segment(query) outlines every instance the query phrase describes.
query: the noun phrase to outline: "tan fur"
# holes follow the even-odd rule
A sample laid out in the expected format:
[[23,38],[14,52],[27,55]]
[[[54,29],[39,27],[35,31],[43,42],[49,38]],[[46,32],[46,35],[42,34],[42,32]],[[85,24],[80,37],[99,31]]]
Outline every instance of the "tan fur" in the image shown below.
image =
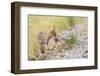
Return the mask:
[[53,37],[55,38],[55,41],[57,41],[56,31],[55,30],[55,26],[51,27],[53,28],[48,28],[50,29],[44,32],[43,31],[43,35],[41,39],[42,39],[41,43],[42,41],[41,45],[43,52],[45,50],[49,50],[48,44],[49,40]]

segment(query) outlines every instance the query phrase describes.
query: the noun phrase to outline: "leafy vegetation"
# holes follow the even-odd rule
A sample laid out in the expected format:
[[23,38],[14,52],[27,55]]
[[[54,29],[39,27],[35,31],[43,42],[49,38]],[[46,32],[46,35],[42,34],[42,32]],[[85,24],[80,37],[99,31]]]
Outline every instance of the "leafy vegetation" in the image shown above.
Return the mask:
[[77,36],[72,33],[65,39],[65,40],[68,45],[70,48],[74,46],[73,45],[77,42]]

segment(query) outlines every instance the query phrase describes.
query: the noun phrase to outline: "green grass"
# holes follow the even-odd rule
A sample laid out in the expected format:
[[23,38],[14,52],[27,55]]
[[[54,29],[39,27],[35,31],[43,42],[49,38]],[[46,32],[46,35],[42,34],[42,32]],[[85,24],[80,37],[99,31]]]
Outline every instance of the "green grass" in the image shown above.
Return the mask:
[[77,41],[77,36],[72,33],[67,37],[66,37],[65,41],[71,49],[73,46]]

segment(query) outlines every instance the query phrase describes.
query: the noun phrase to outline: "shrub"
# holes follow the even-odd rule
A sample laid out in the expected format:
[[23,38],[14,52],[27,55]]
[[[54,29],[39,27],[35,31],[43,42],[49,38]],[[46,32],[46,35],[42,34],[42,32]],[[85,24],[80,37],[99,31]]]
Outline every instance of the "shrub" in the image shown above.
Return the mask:
[[68,47],[72,48],[73,46],[77,41],[77,36],[72,33],[65,39],[65,40],[68,45]]

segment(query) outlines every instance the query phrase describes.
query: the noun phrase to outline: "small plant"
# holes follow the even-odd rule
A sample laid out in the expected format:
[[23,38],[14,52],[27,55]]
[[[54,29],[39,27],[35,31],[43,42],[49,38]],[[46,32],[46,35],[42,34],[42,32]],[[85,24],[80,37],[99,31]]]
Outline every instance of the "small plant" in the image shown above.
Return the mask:
[[72,48],[73,46],[77,41],[77,36],[72,33],[65,39],[65,40],[68,45],[69,48]]

